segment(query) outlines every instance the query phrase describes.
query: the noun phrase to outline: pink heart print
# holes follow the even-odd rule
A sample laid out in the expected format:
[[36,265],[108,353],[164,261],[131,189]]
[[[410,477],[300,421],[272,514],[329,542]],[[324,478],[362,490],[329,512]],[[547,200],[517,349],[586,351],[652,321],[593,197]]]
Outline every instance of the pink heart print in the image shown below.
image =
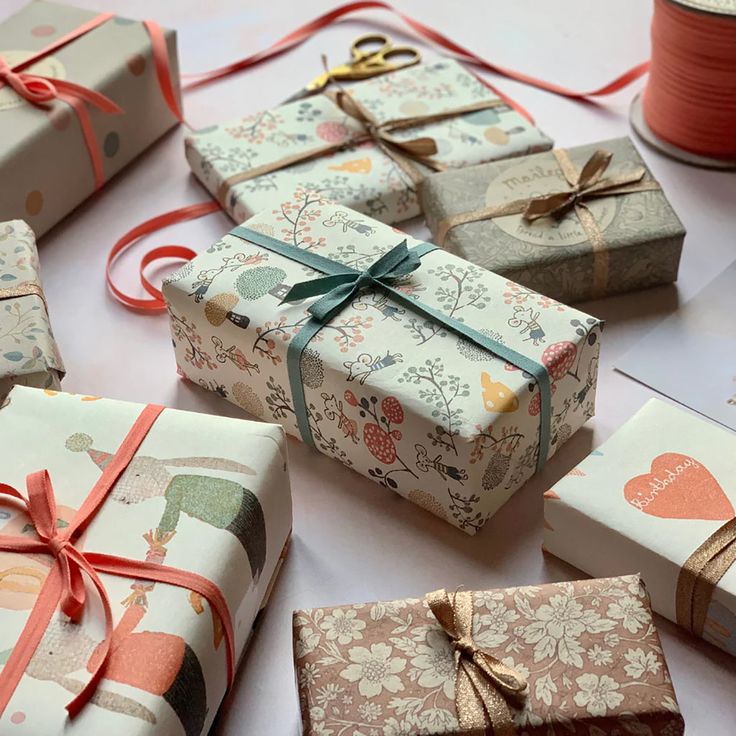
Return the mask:
[[698,461],[692,457],[678,453],[661,454],[652,461],[650,473],[638,475],[627,482],[624,488],[625,498],[631,505],[645,513],[663,518],[711,520],[728,520],[734,517],[734,508],[715,477]]

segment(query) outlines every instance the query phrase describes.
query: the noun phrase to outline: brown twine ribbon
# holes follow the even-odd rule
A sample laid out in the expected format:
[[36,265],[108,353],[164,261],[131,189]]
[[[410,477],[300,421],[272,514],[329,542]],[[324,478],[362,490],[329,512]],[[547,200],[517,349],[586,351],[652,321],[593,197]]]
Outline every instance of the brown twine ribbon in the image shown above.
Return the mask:
[[614,154],[601,149],[596,150],[578,173],[566,149],[553,149],[553,153],[559,167],[569,186],[565,189],[540,196],[516,200],[450,216],[439,222],[435,242],[442,248],[450,230],[459,225],[511,215],[521,214],[524,220],[531,222],[543,217],[560,218],[570,211],[574,211],[592,247],[594,255],[594,273],[591,297],[596,298],[605,295],[609,276],[609,256],[603,232],[585,200],[603,197],[624,195],[638,192],[660,190],[660,184],[655,181],[642,181],[646,173],[645,167],[638,167],[630,172],[603,178]]
[[444,588],[427,594],[426,600],[432,612],[452,642],[455,654],[456,677],[455,686],[455,702],[458,720],[463,732],[483,734],[491,733],[495,736],[513,736],[516,732],[512,708],[525,700],[528,685],[526,679],[513,669],[504,664],[489,652],[478,647],[472,637],[473,607],[472,592],[460,591],[450,595]]
[[507,105],[502,99],[492,99],[466,105],[442,112],[378,122],[363,105],[344,89],[324,93],[339,109],[362,126],[362,131],[354,134],[342,141],[327,144],[293,154],[233,175],[224,180],[218,190],[218,201],[226,207],[228,192],[237,184],[301,163],[339,151],[347,147],[371,140],[379,147],[381,151],[395,161],[409,178],[415,187],[419,185],[424,177],[414,163],[420,163],[437,172],[445,168],[442,163],[430,158],[438,152],[435,140],[427,136],[406,140],[399,140],[391,134],[399,130],[443,121],[458,116],[495,107]]
[[8,299],[16,298],[33,295],[37,296],[44,302],[44,306],[46,306],[45,296],[42,289],[39,284],[32,282],[28,282],[12,287],[4,287],[0,288],[0,301]]
[[728,521],[717,530],[693,552],[683,565],[678,578],[676,592],[676,613],[677,623],[698,636],[702,637],[709,606],[715,589],[723,576],[736,561],[736,517]]

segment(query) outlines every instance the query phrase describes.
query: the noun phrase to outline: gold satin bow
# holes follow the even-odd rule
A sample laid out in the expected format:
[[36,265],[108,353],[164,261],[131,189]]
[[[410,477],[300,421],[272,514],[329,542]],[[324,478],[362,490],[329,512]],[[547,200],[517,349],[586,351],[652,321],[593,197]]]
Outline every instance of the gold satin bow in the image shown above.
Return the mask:
[[458,721],[464,731],[483,734],[490,733],[494,736],[512,736],[516,733],[512,707],[523,703],[528,685],[526,679],[513,669],[504,664],[489,652],[477,646],[472,636],[473,612],[473,600],[471,591],[461,591],[450,595],[444,588],[427,594],[426,600],[432,612],[452,642],[456,665],[455,699]]
[[639,167],[630,172],[613,177],[602,178],[612,160],[612,153],[598,148],[590,157],[578,174],[567,156],[558,156],[558,150],[554,152],[561,170],[569,185],[568,189],[536,197],[529,201],[523,213],[524,220],[534,221],[542,217],[550,216],[560,218],[575,207],[579,218],[581,213],[576,209],[584,204],[585,199],[616,194],[621,187],[640,182],[646,173],[644,167]]

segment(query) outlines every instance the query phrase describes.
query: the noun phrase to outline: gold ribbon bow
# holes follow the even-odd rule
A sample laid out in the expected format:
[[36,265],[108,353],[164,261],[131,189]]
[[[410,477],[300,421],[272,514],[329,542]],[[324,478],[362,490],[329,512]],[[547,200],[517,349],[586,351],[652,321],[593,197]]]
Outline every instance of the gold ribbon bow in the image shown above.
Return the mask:
[[0,288],[0,301],[7,299],[18,298],[20,297],[34,295],[39,297],[43,301],[45,306],[46,306],[45,296],[39,284],[31,282],[27,282],[13,287],[4,287]]
[[339,109],[362,126],[362,131],[350,135],[343,140],[296,153],[233,175],[224,180],[218,189],[218,199],[225,208],[229,192],[235,185],[285,168],[333,153],[372,139],[382,151],[397,163],[416,188],[424,177],[414,163],[420,163],[436,171],[444,169],[444,165],[430,158],[438,152],[434,138],[424,136],[409,140],[401,140],[392,135],[394,131],[443,121],[458,116],[495,107],[507,105],[502,99],[492,99],[469,104],[441,112],[378,122],[348,91],[341,89],[324,93]]
[[721,579],[736,560],[736,517],[728,521],[712,534],[685,562],[678,577],[676,593],[676,622],[698,636],[702,637],[709,606],[715,589]]
[[612,176],[604,177],[612,158],[612,153],[601,149],[595,151],[578,173],[566,149],[554,149],[552,152],[562,173],[568,184],[567,188],[545,195],[516,200],[450,216],[438,222],[435,242],[442,248],[449,230],[459,225],[511,215],[521,214],[525,220],[532,222],[543,217],[553,217],[560,218],[570,211],[574,211],[592,247],[594,254],[594,274],[591,297],[595,298],[605,295],[608,279],[609,263],[604,235],[592,212],[586,204],[586,200],[603,197],[623,195],[638,192],[660,190],[660,185],[655,181],[643,181],[646,171],[644,167],[638,167],[631,171]]
[[459,724],[464,732],[502,736],[513,736],[516,732],[513,715],[512,706],[521,704],[526,696],[528,682],[519,673],[504,664],[489,652],[478,647],[472,637],[473,607],[472,592],[460,591],[450,595],[444,588],[427,594],[426,600],[432,612],[452,642],[455,654],[456,677],[455,688],[455,702]]

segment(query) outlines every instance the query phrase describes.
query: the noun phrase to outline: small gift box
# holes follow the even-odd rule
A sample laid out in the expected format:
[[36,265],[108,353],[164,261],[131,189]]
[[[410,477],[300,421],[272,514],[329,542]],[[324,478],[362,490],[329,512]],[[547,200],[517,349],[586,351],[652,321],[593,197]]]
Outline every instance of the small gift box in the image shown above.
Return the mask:
[[524,736],[632,734],[679,736],[685,730],[644,587],[637,575],[475,592],[434,591],[423,598],[296,611],[293,618],[295,661],[304,734],[401,734],[406,736],[499,734]]
[[391,224],[420,214],[417,191],[419,181],[434,168],[457,167],[549,149],[553,142],[455,61],[445,60],[411,67],[355,84],[348,94],[342,91],[318,95],[193,133],[186,140],[186,156],[194,173],[237,223],[259,211],[279,205],[291,193],[311,191]]
[[161,29],[150,21],[143,23],[42,0],[36,0],[0,23],[0,171],[0,220],[22,218],[29,222],[38,237],[43,234],[180,120],[179,81],[175,31]]
[[25,222],[18,220],[0,223],[0,400],[16,384],[44,388],[58,389],[64,373],[64,367],[52,332],[39,274],[38,256],[33,232]]
[[446,252],[346,208],[308,194],[258,215],[229,233],[171,277],[163,287],[180,374],[234,402],[251,414],[281,422],[287,431],[472,535],[593,413],[601,326],[598,320],[515,285]]
[[422,184],[422,207],[436,242],[457,255],[555,299],[569,303],[676,281],[685,229],[628,137],[604,142],[537,154],[517,161],[499,162],[431,176]]
[[279,426],[15,386],[0,410],[1,479],[0,494],[0,735],[15,734],[19,727],[30,736],[86,734],[199,736],[208,732],[280,562],[291,528],[291,506],[284,434]]
[[736,656],[736,498],[736,438],[733,433],[654,398],[605,443],[545,494],[545,549],[594,576],[629,570],[640,570],[647,581],[654,610],[728,652]]

